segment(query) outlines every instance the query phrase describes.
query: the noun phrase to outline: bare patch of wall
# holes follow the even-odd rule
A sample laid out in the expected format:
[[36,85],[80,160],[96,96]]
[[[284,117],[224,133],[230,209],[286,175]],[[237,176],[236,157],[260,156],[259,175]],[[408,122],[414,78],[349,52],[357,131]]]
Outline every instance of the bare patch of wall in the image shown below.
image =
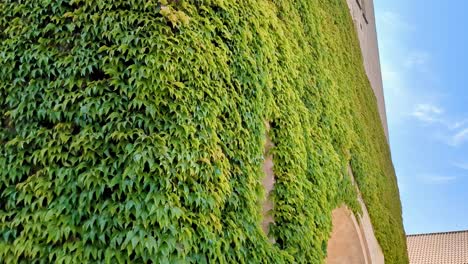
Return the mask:
[[[332,213],[332,220],[333,228],[331,237],[329,241],[327,250],[328,254],[326,264],[340,264],[344,263],[361,264],[384,264],[385,262],[382,250],[375,236],[372,224],[366,207],[358,189],[358,200],[362,209],[362,215],[357,218],[352,211],[345,206],[335,209]],[[355,187],[358,188],[354,183],[354,177],[350,167],[348,167],[348,173],[352,180]]]
[[270,223],[274,222],[273,214],[272,216],[271,212],[273,209],[273,202],[269,196],[274,187],[275,179],[273,169],[274,164],[273,163],[273,157],[271,153],[271,150],[274,146],[268,134],[270,127],[269,123],[266,123],[266,130],[265,137],[266,137],[264,149],[264,160],[263,169],[265,177],[263,179],[262,183],[265,190],[265,194],[263,206],[263,217],[262,228],[264,233],[268,235],[268,230]]
[[341,264],[346,263],[361,264],[365,264],[369,263],[369,258],[366,246],[365,241],[362,237],[359,226],[353,213],[346,207],[344,206],[336,209],[332,212],[333,226],[333,231],[328,244],[328,255],[326,263],[331,264]]

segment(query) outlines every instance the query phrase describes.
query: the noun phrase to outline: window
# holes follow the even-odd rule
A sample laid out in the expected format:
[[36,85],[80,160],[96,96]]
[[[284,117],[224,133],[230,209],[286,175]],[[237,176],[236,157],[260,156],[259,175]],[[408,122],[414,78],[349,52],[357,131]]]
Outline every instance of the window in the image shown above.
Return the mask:
[[363,15],[364,20],[366,23],[367,24],[369,23],[367,18],[366,9],[366,1],[368,0],[356,0],[357,3],[362,12],[362,17]]

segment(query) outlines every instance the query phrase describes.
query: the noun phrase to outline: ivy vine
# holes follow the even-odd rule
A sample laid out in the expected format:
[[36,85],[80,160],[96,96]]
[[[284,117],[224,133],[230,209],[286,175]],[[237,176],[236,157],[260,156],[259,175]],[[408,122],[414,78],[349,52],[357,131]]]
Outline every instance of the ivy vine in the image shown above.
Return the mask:
[[[345,202],[357,214],[360,210],[347,170],[350,163],[368,209],[387,263],[408,263],[398,189],[387,143],[380,122],[375,99],[363,68],[359,46],[345,0],[164,0],[3,0],[0,4],[0,261],[4,263],[124,263],[128,262],[187,263],[322,263],[331,229],[331,211]],[[273,193],[275,223],[270,226],[271,244],[261,229],[262,168],[266,121],[272,125],[269,135],[275,145],[273,151],[276,183]]]

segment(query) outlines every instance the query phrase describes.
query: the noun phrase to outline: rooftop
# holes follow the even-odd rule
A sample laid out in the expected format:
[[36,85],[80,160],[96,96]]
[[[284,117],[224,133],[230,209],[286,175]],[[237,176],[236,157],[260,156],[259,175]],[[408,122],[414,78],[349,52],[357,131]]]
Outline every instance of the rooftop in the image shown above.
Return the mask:
[[464,231],[459,231],[409,235],[407,237],[408,251],[410,262],[410,264],[468,264],[468,230]]

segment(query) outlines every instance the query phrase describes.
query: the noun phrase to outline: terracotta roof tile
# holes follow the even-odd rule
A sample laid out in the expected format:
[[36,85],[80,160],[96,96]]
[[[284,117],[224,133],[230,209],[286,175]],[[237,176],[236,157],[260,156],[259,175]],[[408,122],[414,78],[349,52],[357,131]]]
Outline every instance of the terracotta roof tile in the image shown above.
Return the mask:
[[436,233],[412,235],[407,235],[408,252],[410,260],[410,264],[468,264],[468,230],[466,231],[461,231],[440,233]]

